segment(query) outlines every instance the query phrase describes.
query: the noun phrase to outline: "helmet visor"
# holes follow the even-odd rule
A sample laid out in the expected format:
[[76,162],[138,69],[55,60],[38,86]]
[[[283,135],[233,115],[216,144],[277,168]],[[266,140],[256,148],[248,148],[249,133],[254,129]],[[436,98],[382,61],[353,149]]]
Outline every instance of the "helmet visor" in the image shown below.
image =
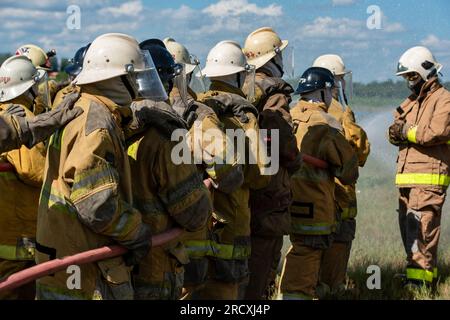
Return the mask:
[[247,99],[250,103],[254,103],[255,101],[255,78],[256,66],[247,64],[246,67],[246,73],[245,82],[243,88],[243,90],[247,98]]
[[176,69],[175,67],[176,74],[173,80],[174,87],[177,89],[179,94],[180,98],[185,106],[189,105],[188,104],[187,80],[186,69],[186,65],[184,64],[178,64]]
[[126,69],[130,74],[134,75],[136,88],[138,93],[139,98],[150,99],[154,101],[166,101],[168,98],[167,92],[166,92],[159,76],[157,70],[149,52],[146,50],[140,50],[145,64],[144,69],[138,71],[134,71],[132,65],[127,65]]
[[282,54],[283,60],[283,69],[284,73],[283,78],[287,79],[291,79],[295,78],[295,66],[294,62],[295,54],[295,47],[291,46],[290,46],[278,54]]
[[194,92],[199,93],[205,93],[207,90],[207,85],[206,81],[209,81],[203,76],[202,72],[199,59],[194,55],[190,56],[192,66],[193,65],[195,65],[195,67],[191,73],[190,74],[189,86]]
[[35,83],[32,90],[36,89],[35,94],[36,92],[35,105],[39,106],[39,110],[36,110],[36,114],[46,111],[50,110],[52,105],[49,87],[49,83],[48,75],[46,71],[42,69],[38,69],[38,72],[34,78]]

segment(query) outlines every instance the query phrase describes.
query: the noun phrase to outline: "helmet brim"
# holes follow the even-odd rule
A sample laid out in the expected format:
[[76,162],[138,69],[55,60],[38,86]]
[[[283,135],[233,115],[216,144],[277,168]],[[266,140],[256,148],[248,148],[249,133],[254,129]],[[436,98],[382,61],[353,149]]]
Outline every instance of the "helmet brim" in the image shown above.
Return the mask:
[[226,76],[238,73],[247,70],[243,67],[233,66],[206,66],[202,71],[197,73],[195,77],[200,77],[202,76],[210,78],[213,77],[217,77]]

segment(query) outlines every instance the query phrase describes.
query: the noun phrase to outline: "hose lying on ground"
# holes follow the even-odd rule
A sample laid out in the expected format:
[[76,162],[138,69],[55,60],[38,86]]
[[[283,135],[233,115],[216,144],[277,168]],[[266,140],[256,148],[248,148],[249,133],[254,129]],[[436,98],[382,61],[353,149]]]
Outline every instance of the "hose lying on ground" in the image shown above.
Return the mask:
[[[0,293],[7,290],[11,290],[42,277],[55,273],[59,271],[66,270],[69,265],[81,265],[107,259],[116,257],[125,254],[129,249],[119,245],[113,245],[95,249],[58,259],[51,260],[13,274],[7,277],[0,282]],[[166,232],[153,236],[152,237],[152,247],[157,247],[165,244],[171,241],[180,235],[184,231],[177,227]]]

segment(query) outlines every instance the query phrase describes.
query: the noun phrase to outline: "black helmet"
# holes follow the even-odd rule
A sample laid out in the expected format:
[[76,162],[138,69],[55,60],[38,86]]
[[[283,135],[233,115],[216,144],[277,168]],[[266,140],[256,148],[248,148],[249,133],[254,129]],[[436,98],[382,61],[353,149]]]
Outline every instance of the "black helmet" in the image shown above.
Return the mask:
[[83,67],[83,62],[87,51],[91,44],[89,42],[89,44],[77,50],[73,59],[71,59],[71,63],[64,68],[64,71],[72,77],[76,77],[81,71]]
[[319,67],[310,67],[303,73],[299,81],[298,87],[294,93],[297,94],[303,94],[311,92],[322,89],[331,88],[334,86],[334,77],[332,73],[328,69]]
[[167,49],[165,45],[161,40],[157,39],[149,39],[140,43],[139,47],[143,50],[147,50],[150,54],[154,63],[160,78],[163,84],[167,84],[171,82],[175,76],[181,72],[182,68],[182,64],[175,63],[174,59],[172,55]]

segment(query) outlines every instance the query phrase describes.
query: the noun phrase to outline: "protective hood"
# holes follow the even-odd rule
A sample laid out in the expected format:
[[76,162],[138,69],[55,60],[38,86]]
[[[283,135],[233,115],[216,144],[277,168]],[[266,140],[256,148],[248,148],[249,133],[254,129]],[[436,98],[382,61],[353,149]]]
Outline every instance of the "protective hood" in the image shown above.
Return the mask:
[[95,91],[101,93],[105,97],[111,100],[118,105],[124,107],[128,107],[132,103],[133,99],[129,91],[124,83],[120,77],[116,77],[111,79],[110,79],[90,84],[86,85],[82,85],[81,87],[87,87]]
[[[281,78],[283,75],[282,71],[279,68],[271,59],[269,62],[268,62],[259,69],[258,70],[263,72],[267,74],[272,77]],[[282,61],[281,63],[281,68],[282,66]]]

